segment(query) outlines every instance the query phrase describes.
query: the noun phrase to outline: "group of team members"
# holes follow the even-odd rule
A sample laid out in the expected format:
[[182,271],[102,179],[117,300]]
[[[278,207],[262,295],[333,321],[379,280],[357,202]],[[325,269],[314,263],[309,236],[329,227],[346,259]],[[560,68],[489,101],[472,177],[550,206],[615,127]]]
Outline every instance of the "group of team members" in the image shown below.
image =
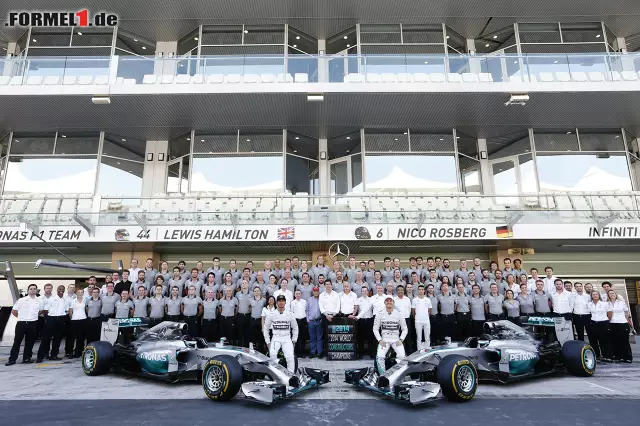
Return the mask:
[[[253,345],[266,353],[269,340],[265,338],[265,320],[278,309],[277,299],[284,297],[283,309],[295,319],[298,336],[294,349],[298,356],[323,357],[326,353],[325,338],[328,325],[337,317],[347,317],[356,321],[358,354],[380,355],[382,336],[375,333],[386,326],[375,323],[390,304],[406,328],[401,337],[403,352],[409,353],[446,340],[460,340],[482,334],[484,321],[507,319],[519,325],[530,316],[561,316],[573,321],[577,338],[583,340],[586,332],[600,359],[631,362],[632,358],[628,337],[632,324],[626,302],[612,290],[609,282],[602,283],[603,293],[596,292],[590,283],[573,283],[556,278],[551,267],[545,268],[545,277],[539,277],[537,269],[523,270],[521,259],[504,259],[504,268],[499,270],[497,262],[491,262],[489,269],[482,269],[479,258],[474,259],[470,270],[462,259],[458,270],[451,270],[449,260],[438,258],[410,258],[409,268],[401,269],[399,259],[384,258],[384,268],[378,270],[374,260],[357,264],[354,256],[349,257],[349,267],[343,269],[339,262],[333,262],[333,269],[324,264],[324,256],[319,255],[313,267],[295,257],[284,261],[284,268],[280,269],[280,260],[265,262],[263,270],[254,271],[252,261],[241,271],[236,268],[236,261],[230,260],[228,269],[221,268],[219,257],[213,258],[213,266],[205,271],[201,261],[190,271],[183,260],[170,272],[166,261],[161,262],[159,270],[154,269],[152,259],[147,259],[144,269],[137,268],[137,259],[132,260],[130,269],[107,275],[102,289],[96,286],[96,277],[90,277],[85,290],[59,286],[55,295],[50,284],[44,286],[44,295],[36,297],[37,287],[31,284],[28,296],[19,300],[12,313],[19,318],[15,343],[7,365],[15,363],[21,341],[26,339],[24,361],[29,362],[35,334],[35,321],[44,314],[45,324],[36,361],[57,359],[62,336],[66,336],[65,355],[69,357],[79,356],[85,343],[100,339],[100,324],[110,318],[147,317],[152,326],[164,320],[183,321],[188,324],[191,334],[213,341],[223,337],[232,343],[243,346]],[[130,275],[137,276],[136,282],[129,281]]]

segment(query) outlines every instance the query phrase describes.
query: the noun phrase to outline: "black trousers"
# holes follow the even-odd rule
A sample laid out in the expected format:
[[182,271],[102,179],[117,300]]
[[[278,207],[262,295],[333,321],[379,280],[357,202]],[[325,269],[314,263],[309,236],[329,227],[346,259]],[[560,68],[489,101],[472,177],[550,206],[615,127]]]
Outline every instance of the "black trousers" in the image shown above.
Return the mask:
[[191,316],[183,316],[183,321],[187,324],[188,328],[188,332],[190,336],[195,337],[199,336],[199,330],[198,317],[195,315]]
[[181,315],[179,314],[175,315],[168,315],[168,319],[169,321],[178,322],[181,320]]
[[610,330],[612,346],[613,357],[619,360],[628,361],[632,361],[632,354],[629,339],[630,328],[628,323],[610,323]]
[[577,336],[577,340],[584,341],[585,330],[588,326],[591,316],[590,314],[579,315],[577,314],[573,314],[573,322],[576,332]]
[[488,321],[496,321],[504,319],[504,315],[502,314],[494,314],[488,313],[487,316]]
[[305,318],[300,318],[296,320],[298,327],[299,332],[297,341],[293,352],[299,356],[305,353],[305,347],[309,337],[307,320],[305,316]]
[[478,337],[484,333],[484,325],[485,321],[483,320],[472,320],[471,323],[472,336]]
[[97,317],[95,318],[88,318],[87,320],[86,337],[87,343],[95,342],[96,341],[100,341],[101,334],[102,328],[102,317]]
[[411,317],[405,318],[405,319],[407,327],[407,336],[405,337],[403,345],[405,349],[405,354],[408,355],[416,351],[418,346],[415,343],[415,334],[416,336],[415,328],[415,324]]
[[521,321],[519,315],[518,317],[514,317],[508,316],[507,319],[511,322],[519,326],[521,325]]
[[534,316],[545,317],[549,317],[551,316],[551,312],[541,313],[539,312],[535,312]]
[[25,345],[23,355],[23,360],[31,359],[32,355],[33,349],[37,334],[37,320],[33,321],[18,321],[16,325],[14,341],[12,348],[10,352],[9,361],[15,362],[18,357],[21,344],[24,339]]
[[440,329],[441,329],[440,324],[440,315],[430,315],[430,341],[432,346],[436,345],[436,344],[442,340]]
[[235,344],[236,340],[236,335],[235,316],[230,316],[226,317],[221,315],[219,325],[220,325],[219,329],[220,337],[225,337],[229,343]]
[[164,321],[164,318],[162,317],[160,318],[149,318],[149,328],[151,328],[159,324]]
[[217,319],[202,319],[201,328],[200,330],[201,334],[199,334],[209,342],[214,342],[218,340],[218,326]]
[[75,347],[73,354],[77,357],[81,356],[83,350],[85,346],[86,335],[87,329],[87,319],[81,320],[72,320],[71,325],[73,340]]
[[557,313],[553,312],[551,316],[554,317],[562,317],[566,320],[568,321],[572,321],[573,318],[573,314],[571,313]]
[[[356,331],[357,343],[357,354],[360,355],[368,354],[372,357],[374,357],[376,353],[377,347],[374,343],[373,334],[373,318],[362,318],[357,321]],[[368,351],[365,348],[365,343],[366,343]]]
[[447,315],[441,314],[440,318],[441,322],[441,334],[443,339],[448,337],[454,340],[456,336],[456,329],[455,314],[449,314]]
[[239,346],[248,347],[250,339],[250,324],[251,320],[250,313],[242,314],[239,313],[237,317],[236,332],[238,342]]
[[50,354],[50,358],[54,358],[58,356],[61,341],[64,330],[66,315],[60,316],[47,316],[46,318],[45,327],[41,335],[42,336],[36,359],[43,359]]
[[266,345],[264,339],[262,331],[262,318],[251,318],[250,323],[250,342],[253,343],[255,349],[260,352],[264,353],[266,349]]
[[601,322],[591,321],[587,329],[588,334],[591,346],[593,347],[597,357],[608,358],[612,358],[611,343],[610,326],[609,321],[599,321]]
[[69,356],[73,354],[74,344],[74,340],[72,326],[70,317],[67,314],[65,321],[65,329],[64,333],[65,339],[65,356]]
[[471,316],[470,312],[456,312],[456,322],[457,320],[456,328],[457,334],[456,338],[461,341],[464,341],[466,338],[471,336]]

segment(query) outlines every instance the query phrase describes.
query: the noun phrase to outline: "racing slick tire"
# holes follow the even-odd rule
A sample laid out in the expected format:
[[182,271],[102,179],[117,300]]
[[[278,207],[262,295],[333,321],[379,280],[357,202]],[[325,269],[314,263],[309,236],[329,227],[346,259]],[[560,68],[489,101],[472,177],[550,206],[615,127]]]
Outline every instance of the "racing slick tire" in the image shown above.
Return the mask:
[[[280,351],[278,355],[279,359],[278,358],[278,363],[285,368],[287,368],[287,362],[285,357],[284,359],[284,356],[281,351]],[[294,356],[294,371],[297,372],[298,370],[298,357],[296,356]]]
[[114,353],[114,349],[110,342],[102,341],[96,341],[88,344],[84,349],[81,360],[84,373],[90,376],[96,376],[105,374],[109,372],[113,364]]
[[571,375],[582,377],[588,377],[594,375],[596,368],[596,354],[591,345],[579,340],[570,340],[565,342],[562,348],[562,357],[564,366]]
[[204,366],[202,376],[202,383],[205,394],[211,399],[217,401],[227,401],[232,399],[239,391],[243,382],[243,369],[239,363],[234,357],[227,355],[219,355],[209,360]]
[[478,384],[478,373],[476,367],[468,358],[458,355],[448,355],[443,358],[437,366],[436,375],[437,381],[441,388],[443,394],[449,401],[461,402],[471,400],[474,396],[477,390]]

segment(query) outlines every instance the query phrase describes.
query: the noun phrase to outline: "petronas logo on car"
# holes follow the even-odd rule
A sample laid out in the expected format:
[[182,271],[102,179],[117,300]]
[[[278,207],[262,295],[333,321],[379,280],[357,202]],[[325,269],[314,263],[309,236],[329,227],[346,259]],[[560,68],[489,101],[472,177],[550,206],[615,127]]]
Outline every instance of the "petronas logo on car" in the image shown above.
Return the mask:
[[536,354],[528,352],[517,352],[513,353],[509,353],[509,361],[527,361],[531,360],[536,359],[538,358]]
[[155,361],[160,362],[167,362],[168,360],[167,354],[161,353],[142,353],[138,355],[139,360]]

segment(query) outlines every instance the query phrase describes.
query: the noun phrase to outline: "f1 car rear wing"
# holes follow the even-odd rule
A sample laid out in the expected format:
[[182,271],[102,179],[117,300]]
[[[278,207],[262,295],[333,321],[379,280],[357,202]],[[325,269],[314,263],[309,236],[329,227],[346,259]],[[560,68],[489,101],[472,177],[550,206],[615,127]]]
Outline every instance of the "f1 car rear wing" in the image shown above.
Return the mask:
[[527,325],[546,326],[550,327],[554,327],[555,323],[554,318],[548,317],[534,317],[532,316],[528,318]]
[[554,327],[557,340],[562,345],[569,340],[574,340],[572,322],[562,317],[529,317],[526,325],[533,326]]

